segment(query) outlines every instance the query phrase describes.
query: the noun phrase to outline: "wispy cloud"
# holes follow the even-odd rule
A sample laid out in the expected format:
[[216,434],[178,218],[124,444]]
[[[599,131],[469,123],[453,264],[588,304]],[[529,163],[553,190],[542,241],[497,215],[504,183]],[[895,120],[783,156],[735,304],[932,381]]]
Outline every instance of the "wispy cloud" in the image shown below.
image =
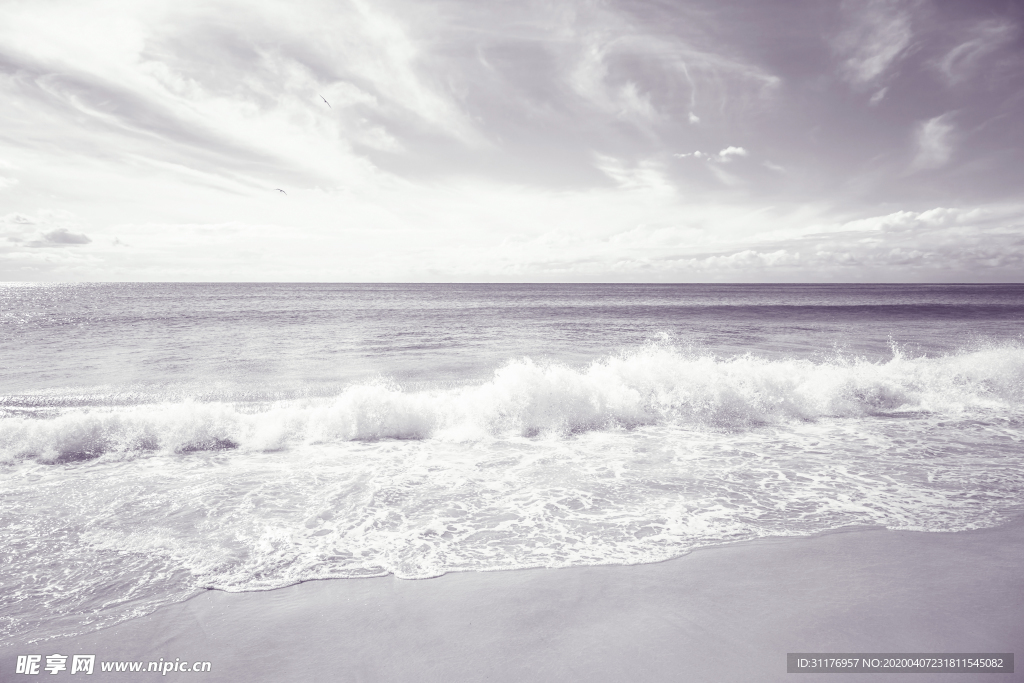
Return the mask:
[[845,58],[841,65],[843,76],[855,85],[868,85],[879,79],[909,48],[913,35],[910,10],[915,3],[896,0],[844,0],[842,7],[847,20],[847,26],[836,42],[839,54]]
[[[662,120],[675,118],[678,102],[665,99],[665,91],[686,93],[688,108],[684,120],[692,124],[701,122],[697,110],[712,112],[723,105],[729,89],[734,97],[761,97],[779,85],[779,77],[759,65],[704,47],[699,47],[682,35],[665,33],[664,27],[645,25],[637,21],[636,14],[617,9],[614,3],[603,4],[573,3],[574,10],[563,25],[561,37],[572,37],[571,47],[559,51],[559,61],[567,64],[567,80],[578,95],[608,114],[629,121],[641,127]],[[680,5],[679,12],[684,17],[690,8]]]
[[956,128],[952,122],[952,113],[947,113],[919,123],[915,129],[914,137],[917,148],[917,153],[912,163],[912,169],[916,170],[940,168],[949,162],[953,149],[953,134]]
[[[393,152],[400,147],[394,131],[450,137],[472,146],[485,140],[445,85],[424,77],[423,37],[382,7],[354,0],[329,7],[316,5],[298,13],[278,3],[241,4],[230,0],[215,0],[203,8],[139,3],[119,5],[109,27],[96,30],[105,39],[91,42],[74,33],[76,20],[93,25],[96,12],[83,7],[2,13],[0,38],[7,51],[0,59],[23,102],[43,111],[53,124],[51,133],[69,152],[96,155],[130,145],[137,153],[165,161],[204,168],[219,164],[225,171],[243,171],[265,176],[286,173],[322,181],[356,180],[365,169],[351,149],[354,144]],[[332,99],[333,109],[316,99],[319,92]]]
[[655,160],[646,160],[631,166],[619,159],[603,155],[596,155],[596,166],[610,178],[614,180],[619,187],[630,190],[642,190],[662,194],[668,194],[674,192],[674,186],[667,176],[661,163]]
[[1018,32],[1017,26],[1008,20],[988,19],[974,24],[966,33],[965,39],[942,56],[935,64],[949,85],[955,85],[964,81],[976,73],[985,57],[998,51],[1011,42]]

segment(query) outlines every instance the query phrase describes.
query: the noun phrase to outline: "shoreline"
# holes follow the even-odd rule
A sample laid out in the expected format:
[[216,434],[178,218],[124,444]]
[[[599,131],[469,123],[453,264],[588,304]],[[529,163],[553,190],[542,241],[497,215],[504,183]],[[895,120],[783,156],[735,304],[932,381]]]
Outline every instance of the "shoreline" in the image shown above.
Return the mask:
[[[846,527],[811,536],[762,538],[698,550],[658,563],[450,573],[437,578],[411,581],[387,577],[309,581],[269,591],[237,593],[209,590],[155,612],[90,633],[0,649],[0,679],[13,678],[18,654],[69,655],[78,654],[96,654],[96,670],[90,680],[131,680],[276,681],[787,681],[786,652],[885,652],[922,653],[1011,652],[1024,641],[1024,517],[998,527],[960,532],[889,531],[881,528]],[[209,673],[102,673],[100,661],[157,661],[210,661]],[[1024,681],[1024,664],[1013,674],[877,674],[884,680]],[[845,674],[799,674],[797,681],[834,681]]]

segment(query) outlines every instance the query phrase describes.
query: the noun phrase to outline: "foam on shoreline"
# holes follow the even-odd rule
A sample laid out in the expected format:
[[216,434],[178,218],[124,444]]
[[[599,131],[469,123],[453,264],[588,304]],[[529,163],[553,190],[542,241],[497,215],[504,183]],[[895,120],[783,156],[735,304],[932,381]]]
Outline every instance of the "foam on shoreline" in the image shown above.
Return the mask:
[[[265,593],[208,592],[145,617],[78,637],[0,649],[0,671],[13,672],[17,654],[95,654],[98,661],[210,661],[211,670],[202,681],[356,680],[361,681],[561,681],[785,681],[787,652],[1011,652],[1024,640],[1024,519],[997,528],[955,533],[927,533],[861,529],[806,538],[764,539],[699,551],[683,558],[651,565],[460,573],[423,581],[399,581],[392,578],[309,582]],[[958,675],[955,680],[997,682],[1023,679],[1020,674]],[[101,673],[98,663],[94,680],[124,680],[125,673]],[[920,674],[886,674],[884,680],[928,680]],[[161,680],[196,680],[197,674],[171,672]],[[835,681],[835,675],[804,674],[800,681]]]

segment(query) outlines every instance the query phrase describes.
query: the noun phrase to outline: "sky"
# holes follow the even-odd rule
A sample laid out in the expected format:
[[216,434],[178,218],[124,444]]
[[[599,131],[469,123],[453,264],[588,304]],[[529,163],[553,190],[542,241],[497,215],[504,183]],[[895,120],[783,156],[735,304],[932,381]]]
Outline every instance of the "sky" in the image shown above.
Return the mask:
[[1014,0],[559,0],[348,0],[289,2],[266,0],[0,0],[0,281],[648,282],[1023,282],[1024,265],[1024,3]]

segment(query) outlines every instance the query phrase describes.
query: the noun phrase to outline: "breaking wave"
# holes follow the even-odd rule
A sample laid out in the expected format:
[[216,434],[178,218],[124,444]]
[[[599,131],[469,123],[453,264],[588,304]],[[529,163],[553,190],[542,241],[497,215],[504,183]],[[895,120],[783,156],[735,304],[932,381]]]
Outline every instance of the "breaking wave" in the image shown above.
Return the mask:
[[971,410],[1015,412],[1024,399],[1024,347],[1011,345],[933,358],[906,358],[895,347],[893,357],[885,362],[838,358],[826,360],[771,360],[752,355],[723,359],[662,345],[650,345],[628,353],[603,358],[582,369],[518,358],[498,369],[490,380],[476,386],[412,391],[385,380],[349,386],[332,397],[239,403],[190,399],[126,406],[76,406],[33,415],[10,413],[0,421],[0,457],[9,462],[29,458],[56,463],[95,458],[107,454],[131,455],[149,451],[178,452],[239,448],[267,451],[286,449],[290,444],[391,439],[437,439],[462,441],[512,436],[567,435],[588,431],[666,424],[702,429],[737,431],[767,424],[907,412],[958,414]]

